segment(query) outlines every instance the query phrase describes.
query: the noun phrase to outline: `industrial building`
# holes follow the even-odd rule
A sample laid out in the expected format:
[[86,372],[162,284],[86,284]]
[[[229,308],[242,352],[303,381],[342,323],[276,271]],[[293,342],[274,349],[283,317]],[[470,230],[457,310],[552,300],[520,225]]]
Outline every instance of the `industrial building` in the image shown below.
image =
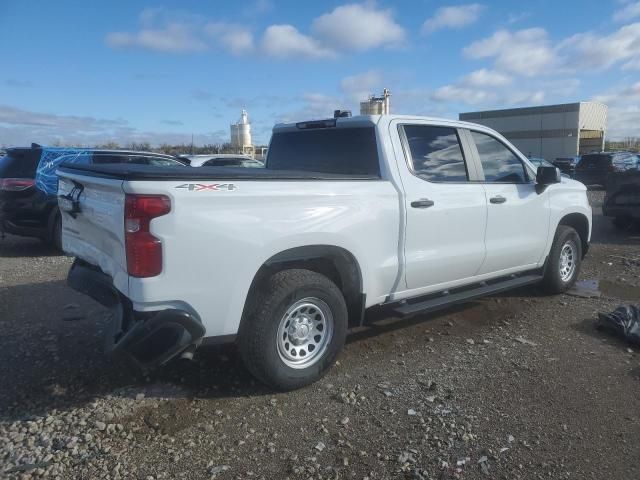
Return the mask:
[[247,111],[243,108],[239,121],[230,125],[230,137],[232,146],[237,153],[253,156],[255,156],[255,148],[252,142],[251,131],[251,124],[250,124]]
[[588,102],[577,103],[461,113],[458,119],[488,126],[499,132],[517,147],[525,155],[553,160],[564,157],[571,157],[604,149],[607,115],[607,106],[600,103]]
[[384,88],[382,96],[370,95],[366,101],[360,102],[360,115],[375,115],[390,114],[390,98],[391,94],[389,89]]

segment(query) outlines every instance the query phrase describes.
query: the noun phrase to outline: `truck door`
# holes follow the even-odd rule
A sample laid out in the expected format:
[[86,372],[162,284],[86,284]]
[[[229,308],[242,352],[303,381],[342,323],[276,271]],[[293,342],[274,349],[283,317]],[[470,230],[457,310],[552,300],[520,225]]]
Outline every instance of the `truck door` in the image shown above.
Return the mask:
[[483,185],[472,181],[476,179],[475,163],[466,160],[463,151],[460,132],[454,127],[438,125],[417,121],[409,123],[391,123],[392,139],[396,128],[403,151],[397,156],[397,165],[405,193],[406,216],[404,253],[406,288],[416,294],[426,293],[448,287],[443,284],[464,280],[474,276],[482,264],[485,254],[484,240],[486,223],[487,207]]
[[542,259],[547,242],[550,218],[549,199],[547,191],[536,193],[535,179],[531,178],[522,160],[515,152],[499,139],[485,132],[469,131],[473,146],[472,151],[478,158],[477,166],[482,170],[484,187],[486,192],[488,205],[486,240],[486,258],[478,274],[500,272],[507,270],[534,268]]

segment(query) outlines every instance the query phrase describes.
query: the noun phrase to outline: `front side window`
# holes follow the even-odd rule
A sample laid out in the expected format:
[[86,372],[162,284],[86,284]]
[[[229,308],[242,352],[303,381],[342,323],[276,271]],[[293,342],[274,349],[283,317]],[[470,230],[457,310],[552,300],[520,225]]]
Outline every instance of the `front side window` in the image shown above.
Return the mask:
[[412,160],[412,167],[415,174],[424,180],[436,182],[468,182],[468,174],[458,135],[455,128],[424,125],[405,125],[404,129]]
[[523,164],[520,160],[512,151],[499,141],[490,135],[481,132],[471,131],[472,136],[478,151],[486,182],[509,183],[523,183],[527,182],[527,176]]

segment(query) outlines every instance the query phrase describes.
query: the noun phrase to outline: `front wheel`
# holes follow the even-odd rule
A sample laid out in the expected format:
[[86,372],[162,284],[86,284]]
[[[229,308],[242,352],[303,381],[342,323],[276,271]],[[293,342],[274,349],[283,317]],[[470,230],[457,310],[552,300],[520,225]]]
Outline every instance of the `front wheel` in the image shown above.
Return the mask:
[[269,279],[265,288],[250,301],[249,311],[243,321],[239,332],[238,343],[243,361],[252,374],[264,383],[279,390],[292,390],[309,384],[320,378],[332,364],[344,344],[347,327],[347,307],[342,293],[334,283],[323,275],[308,270],[292,269],[276,273]]
[[570,289],[575,283],[578,277],[581,265],[582,255],[582,245],[580,237],[575,229],[569,226],[564,225],[560,225],[557,230],[555,236],[548,258],[544,277],[542,283],[542,287],[550,293],[562,293]]

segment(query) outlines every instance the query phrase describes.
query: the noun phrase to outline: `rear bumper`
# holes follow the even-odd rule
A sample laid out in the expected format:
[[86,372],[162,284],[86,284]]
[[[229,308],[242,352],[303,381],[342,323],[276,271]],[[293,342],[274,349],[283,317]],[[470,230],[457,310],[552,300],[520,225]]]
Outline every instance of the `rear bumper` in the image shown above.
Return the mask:
[[145,369],[161,365],[188,349],[197,347],[205,334],[205,329],[198,317],[183,310],[171,309],[140,313],[133,310],[130,301],[114,288],[111,278],[96,268],[77,259],[69,271],[67,282],[69,286],[99,302],[110,310],[110,325],[105,336],[105,352],[112,354],[127,354],[141,367]]
[[[6,193],[0,197],[0,230],[14,235],[30,237],[37,237],[46,239],[48,234],[49,221],[51,212],[55,205],[48,198],[44,197],[40,194],[32,194],[25,196],[8,195]],[[19,194],[23,192],[15,192]]]

